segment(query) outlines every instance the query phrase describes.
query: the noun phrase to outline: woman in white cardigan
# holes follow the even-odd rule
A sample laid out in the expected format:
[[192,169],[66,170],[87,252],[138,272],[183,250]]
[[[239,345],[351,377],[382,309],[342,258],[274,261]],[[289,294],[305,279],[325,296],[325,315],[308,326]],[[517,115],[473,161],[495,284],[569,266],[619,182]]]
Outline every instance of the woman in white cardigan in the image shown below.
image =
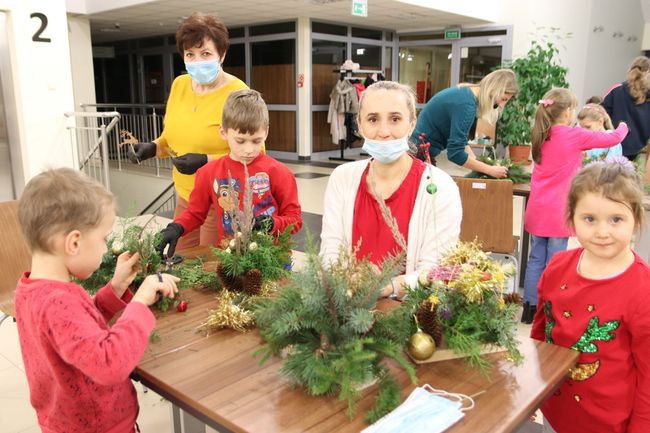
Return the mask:
[[398,223],[399,230],[407,242],[405,274],[395,277],[382,291],[382,297],[401,297],[404,293],[404,285],[412,286],[416,284],[419,271],[433,266],[445,252],[456,244],[460,231],[462,208],[458,189],[451,177],[439,169],[420,161],[409,154],[408,139],[416,124],[415,99],[412,90],[407,86],[392,81],[380,81],[367,88],[361,97],[358,118],[359,129],[365,140],[363,148],[373,158],[344,164],[336,168],[331,174],[325,194],[320,254],[327,261],[335,260],[342,245],[349,250],[358,244],[357,258],[364,257],[379,266],[387,255],[398,251],[399,246],[381,215],[379,205],[372,194],[369,179],[374,179],[375,190],[385,201]]

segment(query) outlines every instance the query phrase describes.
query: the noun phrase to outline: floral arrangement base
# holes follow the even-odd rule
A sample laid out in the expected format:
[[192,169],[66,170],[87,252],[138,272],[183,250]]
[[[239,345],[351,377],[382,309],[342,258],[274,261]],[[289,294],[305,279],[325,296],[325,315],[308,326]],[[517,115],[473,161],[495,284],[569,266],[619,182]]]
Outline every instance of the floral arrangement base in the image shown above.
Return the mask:
[[257,269],[251,269],[247,271],[242,275],[228,275],[223,266],[217,264],[216,272],[223,286],[224,287],[229,290],[235,292],[245,293],[252,296],[259,295],[261,291],[263,281],[261,272]]
[[[459,353],[447,347],[443,342],[442,346],[436,349],[432,355],[428,358],[423,360],[416,360],[406,349],[405,351],[411,360],[416,364],[424,364],[468,357],[469,355],[465,353]],[[481,355],[508,351],[506,348],[496,345],[483,344],[480,353]]]

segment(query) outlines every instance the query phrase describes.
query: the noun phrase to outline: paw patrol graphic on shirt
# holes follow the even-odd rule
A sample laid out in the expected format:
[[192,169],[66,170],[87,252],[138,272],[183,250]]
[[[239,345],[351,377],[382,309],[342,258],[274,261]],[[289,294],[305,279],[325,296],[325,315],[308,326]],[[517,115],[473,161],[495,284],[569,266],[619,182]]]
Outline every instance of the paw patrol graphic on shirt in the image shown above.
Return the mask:
[[265,172],[259,172],[249,177],[249,181],[252,193],[257,196],[257,201],[254,205],[254,210],[253,208],[254,215],[258,216],[263,215],[272,216],[276,211],[270,192],[271,187],[269,175]]
[[223,179],[214,179],[213,184],[213,189],[217,197],[217,201],[222,210],[222,225],[224,230],[224,234],[229,235],[234,235],[234,231],[232,221],[234,214],[234,210],[239,204],[239,197],[241,189],[238,179],[230,179],[231,183],[229,185],[229,178]]

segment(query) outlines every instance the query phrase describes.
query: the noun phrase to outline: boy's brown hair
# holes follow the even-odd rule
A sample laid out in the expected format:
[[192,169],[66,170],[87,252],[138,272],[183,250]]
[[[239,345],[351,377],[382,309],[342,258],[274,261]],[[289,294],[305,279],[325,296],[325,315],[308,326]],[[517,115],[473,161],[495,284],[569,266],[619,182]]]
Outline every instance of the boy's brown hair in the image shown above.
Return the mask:
[[18,204],[18,216],[24,238],[32,251],[41,251],[47,253],[53,253],[52,238],[58,234],[97,227],[100,223],[108,206],[114,206],[115,199],[112,193],[104,188],[100,183],[78,171],[68,168],[59,168],[46,171],[32,178],[26,186]]
[[[635,227],[638,229],[642,227],[644,222],[644,211],[643,202],[644,192],[640,176],[636,173],[632,164],[622,157],[615,157],[611,160],[599,161],[589,164],[579,171],[572,181],[568,196],[566,212],[566,221],[572,228],[576,207],[579,200],[589,193],[599,194],[612,201],[623,204],[630,209],[634,217]],[[618,161],[611,161],[615,158],[623,158]]]
[[267,106],[260,93],[254,90],[248,89],[242,89],[230,93],[223,107],[222,120],[222,128],[226,131],[230,129],[246,134],[254,134],[263,128],[268,130],[269,124],[269,116]]

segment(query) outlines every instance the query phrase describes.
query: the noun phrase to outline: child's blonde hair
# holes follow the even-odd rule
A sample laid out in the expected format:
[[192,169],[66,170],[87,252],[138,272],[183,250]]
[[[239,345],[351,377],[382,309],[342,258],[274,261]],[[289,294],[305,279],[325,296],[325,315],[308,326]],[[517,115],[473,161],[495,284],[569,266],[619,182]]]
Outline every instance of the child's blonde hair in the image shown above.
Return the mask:
[[643,185],[640,177],[636,172],[633,165],[624,157],[613,157],[603,161],[599,161],[589,164],[579,171],[572,181],[568,196],[566,220],[570,227],[574,225],[573,221],[577,204],[579,200],[589,193],[599,194],[612,201],[623,204],[630,209],[633,215],[636,229],[642,227],[644,220],[643,198],[644,194]]
[[490,73],[481,79],[479,86],[480,90],[478,100],[477,116],[491,124],[495,124],[498,119],[499,114],[499,110],[494,108],[497,103],[497,99],[507,94],[514,96],[518,95],[519,89],[515,73],[510,69],[500,69]]
[[551,128],[564,113],[568,109],[572,109],[577,107],[577,98],[572,92],[564,88],[551,88],[543,97],[539,102],[535,115],[534,123],[531,131],[532,151],[533,160],[538,164],[541,164],[541,149],[544,142],[549,138]]
[[628,68],[627,79],[630,94],[636,105],[639,105],[645,103],[647,99],[647,95],[650,91],[650,58],[643,56],[638,56],[633,61]]
[[582,107],[577,116],[578,121],[584,120],[588,120],[596,122],[602,122],[603,126],[606,130],[614,129],[614,128],[610,117],[606,111],[601,105],[589,103]]
[[359,102],[359,111],[358,116],[360,116],[364,99],[364,95],[368,94],[368,92],[373,92],[379,90],[389,90],[401,92],[404,96],[409,113],[411,121],[416,119],[416,103],[415,94],[411,87],[394,81],[377,81],[368,87],[361,95]]
[[268,129],[269,125],[269,116],[267,106],[260,93],[251,89],[242,89],[230,93],[224,105],[222,115],[222,126],[224,130],[232,129],[241,133],[253,135],[261,129]]
[[97,227],[100,223],[108,207],[115,206],[115,199],[112,193],[104,188],[100,183],[78,171],[68,168],[59,168],[46,171],[32,178],[27,184],[19,200],[18,209],[18,217],[23,235],[31,251],[40,251],[48,253],[53,253],[52,241],[54,236],[63,233],[68,233],[74,230],[82,230]]

